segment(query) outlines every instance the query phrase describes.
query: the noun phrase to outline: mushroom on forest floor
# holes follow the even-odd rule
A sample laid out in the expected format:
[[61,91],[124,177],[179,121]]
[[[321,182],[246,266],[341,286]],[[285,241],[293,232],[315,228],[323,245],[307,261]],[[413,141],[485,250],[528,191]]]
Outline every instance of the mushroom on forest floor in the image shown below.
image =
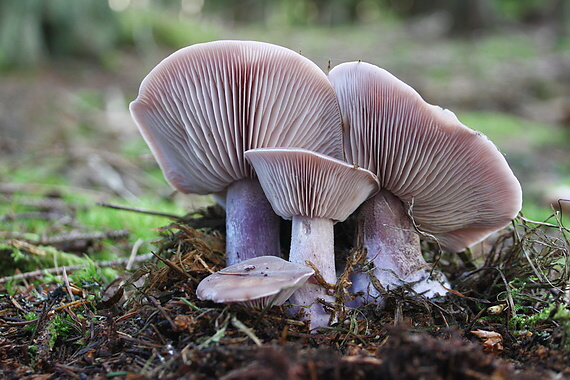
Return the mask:
[[258,255],[279,255],[279,217],[274,213],[244,156],[244,151],[257,147],[286,146],[301,147],[336,157],[342,158],[342,131],[340,114],[335,93],[325,75],[312,61],[286,48],[266,43],[251,41],[217,41],[189,46],[173,53],[154,68],[142,82],[138,97],[130,106],[131,114],[169,183],[181,193],[209,194],[214,193],[225,198],[226,218],[226,249],[228,266]]
[[[246,151],[245,155],[255,169],[264,192],[276,213],[285,219],[293,220],[289,261],[304,265],[308,260],[312,263],[326,282],[332,284],[336,284],[333,226],[334,222],[343,221],[363,202],[378,191],[378,181],[375,175],[365,169],[359,168],[342,161],[320,154],[302,149],[286,148],[261,148]],[[311,328],[324,326],[329,323],[330,317],[319,301],[334,302],[333,297],[327,294],[326,290],[311,280],[291,297],[290,302],[299,305],[308,306],[307,317],[311,322]]]
[[[415,90],[386,71],[363,61],[339,64],[330,71],[329,78],[338,96],[345,129],[345,151],[348,162],[370,170],[378,176],[382,190],[362,206],[359,215],[360,234],[369,259],[375,266],[373,274],[384,288],[393,288],[407,282],[415,283],[414,289],[430,297],[447,291],[437,281],[429,280],[430,268],[422,256],[418,234],[435,241],[444,249],[452,252],[462,250],[480,241],[510,223],[521,209],[522,193],[520,185],[504,157],[487,137],[461,124],[452,112],[426,103]],[[372,285],[367,273],[355,273],[352,278],[354,292],[364,292],[365,301],[374,301],[381,292]]]
[[196,291],[197,297],[201,300],[210,300],[217,303],[240,303],[245,306],[260,309],[264,309],[271,306],[283,304],[292,294],[304,284],[314,271],[306,266],[289,262],[275,256],[258,256],[227,267],[203,279],[198,286]]

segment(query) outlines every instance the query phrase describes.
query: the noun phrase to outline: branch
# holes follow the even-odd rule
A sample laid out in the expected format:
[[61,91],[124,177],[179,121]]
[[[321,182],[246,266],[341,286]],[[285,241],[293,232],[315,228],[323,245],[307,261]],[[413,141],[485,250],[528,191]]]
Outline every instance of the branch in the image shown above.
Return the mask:
[[[68,273],[85,268],[85,264],[81,265],[75,265],[37,270],[29,272],[17,274],[0,278],[0,285],[11,281],[20,281],[26,279],[48,275],[58,274],[64,270]],[[130,258],[100,262],[99,263],[95,262],[94,264],[99,267],[126,266],[129,262],[129,260],[136,262],[146,261],[153,257],[153,253],[147,253],[147,254],[136,256],[134,260]]]

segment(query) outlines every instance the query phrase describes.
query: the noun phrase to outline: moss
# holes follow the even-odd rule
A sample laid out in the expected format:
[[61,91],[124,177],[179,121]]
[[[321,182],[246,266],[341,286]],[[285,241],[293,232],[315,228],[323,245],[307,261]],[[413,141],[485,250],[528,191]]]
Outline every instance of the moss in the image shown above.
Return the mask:
[[35,270],[39,268],[49,268],[57,266],[83,265],[87,263],[85,259],[73,254],[60,251],[50,246],[38,246],[18,240],[12,239],[0,244],[0,275],[10,275],[15,273],[16,269],[22,272],[27,272]]

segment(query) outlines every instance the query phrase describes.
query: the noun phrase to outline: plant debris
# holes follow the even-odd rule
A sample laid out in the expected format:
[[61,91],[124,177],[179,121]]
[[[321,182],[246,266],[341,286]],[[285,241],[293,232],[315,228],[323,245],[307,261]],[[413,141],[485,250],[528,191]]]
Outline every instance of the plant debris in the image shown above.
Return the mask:
[[[568,230],[556,219],[539,224],[519,216],[512,226],[485,243],[485,256],[468,251],[458,255],[443,254],[427,243],[424,248],[451,280],[453,288],[447,297],[427,299],[404,287],[386,291],[384,306],[370,304],[355,309],[333,305],[340,322],[314,332],[284,305],[262,310],[251,310],[238,305],[223,305],[198,300],[195,294],[196,286],[203,278],[225,266],[223,216],[219,208],[208,208],[192,218],[186,216],[160,229],[161,239],[155,242],[151,257],[135,270],[120,276],[108,284],[97,278],[98,262],[89,269],[60,271],[49,280],[32,282],[33,277],[14,278],[7,289],[0,281],[0,376],[7,378],[75,379],[79,378],[178,379],[237,379],[260,378],[291,379],[343,378],[416,379],[466,378],[519,379],[570,375],[570,310],[568,306],[569,254]],[[336,248],[348,271],[357,269],[360,252],[348,248],[350,228],[336,229],[339,244]],[[341,305],[350,295],[342,283],[333,289]]]

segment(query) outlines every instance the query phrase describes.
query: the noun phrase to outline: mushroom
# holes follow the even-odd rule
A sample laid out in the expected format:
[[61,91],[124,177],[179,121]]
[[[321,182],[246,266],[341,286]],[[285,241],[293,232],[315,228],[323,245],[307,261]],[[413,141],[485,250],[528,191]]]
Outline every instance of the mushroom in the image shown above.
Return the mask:
[[342,129],[339,109],[335,94],[325,75],[313,62],[286,48],[266,43],[250,41],[217,41],[189,46],[174,53],[157,65],[142,82],[137,99],[130,104],[130,111],[139,129],[171,186],[183,193],[214,194],[221,198],[226,207],[226,248],[228,266],[261,254],[279,256],[279,217],[274,214],[243,154],[245,150],[259,147],[282,146],[302,147],[336,157],[342,157]]
[[[330,284],[336,284],[333,230],[333,223],[343,221],[356,210],[361,203],[378,191],[378,181],[375,175],[367,170],[359,168],[337,159],[303,149],[287,148],[259,148],[244,152],[246,157],[254,167],[264,192],[276,213],[285,219],[292,220],[292,230],[289,260],[294,263],[303,264],[311,262],[325,281]],[[310,280],[311,286],[306,285],[297,291],[291,298],[291,303],[308,307],[307,317],[311,322],[312,327],[326,326],[331,319],[318,299],[334,303],[333,297],[327,294],[326,290]]]
[[196,291],[197,297],[201,300],[210,300],[217,303],[240,303],[247,307],[259,309],[264,309],[271,306],[283,304],[298,288],[302,286],[313,273],[312,269],[303,265],[292,263],[275,256],[258,256],[227,267],[203,279],[199,284]]
[[[522,207],[522,194],[521,187],[504,157],[487,137],[463,125],[451,111],[426,103],[416,91],[383,69],[365,62],[349,62],[337,66],[330,71],[329,78],[338,96],[345,129],[345,150],[347,161],[368,169],[378,176],[382,190],[374,197],[363,204],[359,212],[360,234],[369,259],[375,266],[373,274],[385,288],[392,288],[405,283],[415,283],[414,289],[429,296],[446,294],[446,288],[429,278],[430,269],[422,255],[418,235],[437,242],[441,248],[451,252],[462,250],[484,239],[492,233],[504,227],[514,219]],[[379,297],[380,291],[374,287],[366,273],[355,273],[352,278],[354,292],[362,291],[367,302]]]

